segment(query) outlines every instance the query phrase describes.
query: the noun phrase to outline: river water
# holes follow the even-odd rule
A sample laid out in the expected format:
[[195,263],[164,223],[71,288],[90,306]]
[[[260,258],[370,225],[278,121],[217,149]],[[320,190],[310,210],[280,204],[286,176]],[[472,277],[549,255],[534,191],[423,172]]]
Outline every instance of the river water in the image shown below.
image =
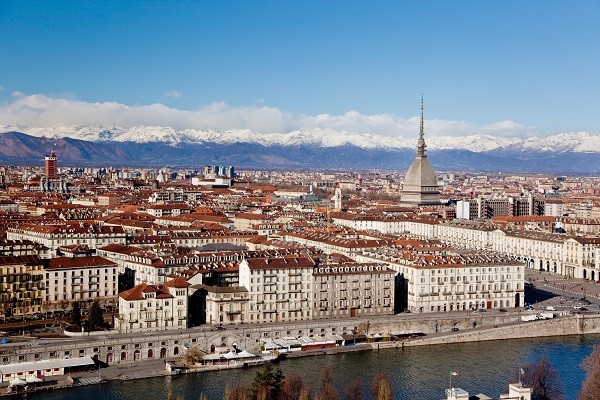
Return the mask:
[[[600,335],[592,335],[584,337],[578,336],[526,339],[415,347],[301,358],[282,361],[279,365],[285,374],[295,372],[314,387],[318,385],[322,365],[330,365],[337,388],[342,393],[345,386],[357,377],[361,380],[367,398],[371,398],[370,388],[374,376],[384,372],[391,378],[395,400],[439,400],[445,398],[444,391],[449,385],[450,371],[456,371],[459,375],[453,377],[452,386],[464,388],[471,395],[482,393],[496,398],[506,390],[507,385],[517,373],[520,364],[538,360],[544,354],[559,373],[567,400],[575,400],[580,389],[585,375],[580,366],[581,361],[590,353],[594,344],[600,343]],[[124,400],[166,400],[171,392],[174,399],[198,400],[200,393],[205,393],[209,400],[220,400],[227,385],[234,386],[239,382],[251,382],[256,369],[232,370],[120,382],[112,382],[105,384],[30,395],[27,399],[42,400],[77,400],[81,399]]]

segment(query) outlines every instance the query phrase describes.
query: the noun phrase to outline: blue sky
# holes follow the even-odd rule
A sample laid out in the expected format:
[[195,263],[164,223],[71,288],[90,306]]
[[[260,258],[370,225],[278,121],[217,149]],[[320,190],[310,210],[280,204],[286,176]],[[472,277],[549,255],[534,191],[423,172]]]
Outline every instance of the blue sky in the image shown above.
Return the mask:
[[247,128],[272,132],[317,127],[402,135],[418,113],[421,93],[425,94],[426,116],[435,135],[482,133],[507,136],[545,135],[569,131],[600,132],[600,1],[209,1],[20,1],[0,0],[0,125],[20,124],[33,126],[78,124],[169,125],[179,128],[214,129]]

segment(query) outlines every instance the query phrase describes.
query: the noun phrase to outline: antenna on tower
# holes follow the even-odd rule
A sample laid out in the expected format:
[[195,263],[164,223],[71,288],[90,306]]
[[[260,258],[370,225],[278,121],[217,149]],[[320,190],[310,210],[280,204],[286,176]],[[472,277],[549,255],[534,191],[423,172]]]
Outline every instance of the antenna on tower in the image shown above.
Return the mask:
[[424,138],[424,100],[423,95],[422,93],[421,104],[420,129],[418,142],[417,147],[417,156],[422,157],[426,157],[426,146]]

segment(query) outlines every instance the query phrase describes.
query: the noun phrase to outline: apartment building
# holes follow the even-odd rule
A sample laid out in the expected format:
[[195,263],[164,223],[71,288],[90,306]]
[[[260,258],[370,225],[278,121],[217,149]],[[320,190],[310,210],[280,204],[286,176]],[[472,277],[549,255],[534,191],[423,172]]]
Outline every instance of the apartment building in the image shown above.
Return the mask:
[[233,287],[233,286],[224,287],[218,286],[195,285],[190,288],[194,291],[190,298],[190,314],[193,324],[242,324],[248,321],[248,315],[250,298],[248,290],[244,287],[240,286]]
[[8,317],[21,318],[27,315],[43,311],[44,304],[46,293],[43,264],[42,260],[36,255],[19,255],[17,256],[0,256],[0,318],[4,319]]
[[313,286],[312,319],[329,318],[336,318],[377,315],[389,315],[394,314],[395,277],[396,272],[383,263],[333,262],[321,262],[313,271]]
[[44,269],[47,292],[46,298],[48,310],[71,309],[73,302],[80,302],[82,307],[85,308],[94,301],[99,301],[101,305],[113,306],[116,302],[118,277],[118,267],[116,263],[100,256],[90,256],[86,257],[59,257],[49,260],[48,264]]
[[487,253],[445,257],[435,256],[423,256],[415,259],[410,267],[405,269],[409,278],[407,296],[407,308],[414,312],[433,312],[458,310],[493,309],[508,307],[518,307],[524,305],[524,265],[507,257]]
[[383,262],[398,274],[396,289],[397,307],[414,312],[441,312],[457,310],[485,309],[523,306],[524,300],[525,264],[515,260],[511,257],[497,253],[470,251],[454,251],[448,246],[437,244],[431,245],[423,242],[423,246],[380,249],[376,252],[366,252],[357,258],[361,261],[374,261]]
[[119,313],[114,322],[115,330],[122,332],[136,332],[183,329],[187,328],[189,284],[181,278],[175,278],[163,284],[153,285],[143,283],[118,294],[118,305]]
[[312,303],[313,279],[313,272],[316,262],[310,256],[298,256],[292,255],[275,258],[265,257],[244,259],[239,265],[239,285],[247,288],[250,295],[247,321],[251,323],[258,322],[276,322],[300,320],[306,320],[312,317],[311,307]]
[[18,227],[13,227],[9,228],[6,234],[7,239],[12,240],[30,240],[48,247],[50,256],[56,256],[57,247],[77,244],[86,245],[90,248],[95,249],[113,243],[125,244],[127,237],[122,227],[116,226],[102,226],[94,224],[90,225],[83,223],[76,224],[51,224],[47,225],[39,224],[24,224]]
[[163,217],[172,216],[174,217],[183,214],[190,213],[194,209],[184,204],[158,204],[156,205],[151,205],[146,208],[146,212],[151,215],[158,218]]
[[254,225],[261,224],[265,224],[273,221],[273,217],[269,215],[264,214],[242,213],[237,213],[233,219],[234,221],[234,225],[237,230],[246,230],[250,229]]
[[372,239],[360,238],[358,234],[338,235],[333,235],[327,232],[285,232],[281,234],[286,241],[295,242],[308,247],[315,247],[321,249],[327,253],[339,253],[349,256],[367,249],[372,249],[390,245],[392,242],[385,239]]

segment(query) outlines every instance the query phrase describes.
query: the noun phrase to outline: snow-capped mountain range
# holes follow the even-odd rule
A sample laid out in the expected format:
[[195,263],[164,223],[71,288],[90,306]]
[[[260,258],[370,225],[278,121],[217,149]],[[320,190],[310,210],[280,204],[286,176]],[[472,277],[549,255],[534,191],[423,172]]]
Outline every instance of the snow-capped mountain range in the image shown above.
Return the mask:
[[[40,138],[70,138],[94,142],[160,143],[178,145],[183,143],[194,144],[203,144],[210,143],[224,145],[243,143],[255,144],[265,146],[306,146],[326,148],[345,146],[355,146],[361,149],[372,150],[392,150],[411,149],[415,147],[417,136],[408,138],[322,129],[300,130],[287,133],[260,133],[245,129],[238,129],[221,132],[209,130],[197,130],[193,129],[177,130],[169,127],[153,126],[141,126],[126,128],[114,125],[110,126],[95,125],[39,128],[24,126],[0,125],[0,132],[20,132]],[[600,153],[600,134],[592,134],[585,132],[570,132],[544,137],[515,138],[497,137],[486,135],[425,137],[429,150],[464,150],[476,153],[482,153],[494,151],[563,153],[567,152],[584,153]]]

